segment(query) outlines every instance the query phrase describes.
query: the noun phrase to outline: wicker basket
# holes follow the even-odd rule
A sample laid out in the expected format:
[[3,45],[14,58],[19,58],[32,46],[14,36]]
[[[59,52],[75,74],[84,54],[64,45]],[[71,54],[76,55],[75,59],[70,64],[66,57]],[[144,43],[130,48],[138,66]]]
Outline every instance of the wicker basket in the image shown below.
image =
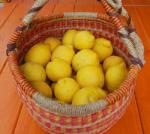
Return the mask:
[[[112,1],[101,0],[102,5],[107,10],[107,14],[77,12],[75,13],[65,13],[57,15],[44,18],[39,18],[32,21],[33,18],[36,14],[46,2],[48,0],[40,0],[35,2],[33,6],[25,17],[23,21],[16,29],[16,30],[10,39],[10,41],[7,46],[7,52],[9,63],[10,69],[13,75],[16,82],[18,92],[22,100],[28,109],[31,115],[47,132],[57,134],[70,134],[74,133],[89,134],[100,134],[105,132],[115,124],[122,116],[131,100],[133,95],[136,82],[136,78],[139,71],[141,67],[144,63],[143,50],[144,50],[141,42],[138,36],[135,32],[132,25],[131,20],[126,11],[123,7],[118,10],[117,7],[119,6],[113,6]],[[55,101],[50,99],[43,96],[34,89],[32,87],[26,80],[19,69],[19,65],[22,61],[26,53],[30,47],[39,42],[50,36],[53,36],[61,39],[64,33],[67,29],[90,30],[97,37],[104,37],[111,40],[116,54],[121,56],[126,59],[130,69],[128,75],[126,79],[119,88],[114,92],[110,94],[105,98],[94,103],[83,106],[74,106],[65,104],[61,104]],[[119,17],[119,13],[125,16],[128,21],[127,22],[126,28],[123,26],[118,18]],[[114,5],[121,5],[119,2]]]

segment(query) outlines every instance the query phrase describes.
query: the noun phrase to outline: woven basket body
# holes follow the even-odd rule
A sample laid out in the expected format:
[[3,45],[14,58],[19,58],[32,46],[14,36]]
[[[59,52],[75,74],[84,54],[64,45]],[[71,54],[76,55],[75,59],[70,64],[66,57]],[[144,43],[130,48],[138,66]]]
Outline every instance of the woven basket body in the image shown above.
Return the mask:
[[[19,95],[29,111],[31,115],[47,132],[57,134],[63,134],[61,133],[68,134],[77,133],[77,134],[81,133],[82,134],[86,133],[91,134],[100,134],[105,132],[115,124],[122,116],[131,100],[134,91],[135,85],[135,80],[138,70],[136,66],[131,66],[128,77],[125,81],[117,91],[107,96],[106,100],[109,102],[108,106],[100,109],[88,112],[85,111],[86,114],[80,115],[74,115],[63,113],[63,106],[55,108],[51,107],[47,108],[41,105],[34,100],[32,96],[25,94],[30,91],[29,82],[24,82],[25,80],[23,76],[18,67],[18,64],[22,62],[24,56],[30,47],[39,42],[44,40],[46,38],[51,36],[56,37],[61,39],[65,31],[69,29],[86,30],[90,31],[97,37],[103,37],[107,39],[111,40],[116,54],[120,55],[120,56],[124,57],[129,65],[131,64],[131,57],[127,49],[123,44],[117,32],[117,28],[111,23],[105,15],[100,15],[96,18],[88,17],[64,17],[64,15],[61,15],[53,17],[45,18],[41,18],[36,20],[31,23],[28,29],[23,30],[22,34],[19,37],[16,44],[18,49],[17,53],[12,51],[9,57],[10,68],[15,79],[17,84],[17,90]],[[125,93],[122,95],[123,91]],[[91,105],[91,109],[93,108]],[[69,108],[68,111],[69,114]]]
[[[100,2],[103,6],[107,13],[108,14],[90,13],[84,13],[80,12],[74,13],[65,13],[58,15],[33,20],[39,10],[45,5],[48,0],[36,0],[34,4],[25,17],[21,23],[16,29],[14,33],[11,37],[8,43],[6,52],[8,56],[9,66],[16,83],[17,87],[17,91],[24,104],[25,104],[30,114],[42,127],[45,131],[51,134],[101,134],[105,132],[109,129],[121,118],[130,102],[134,93],[134,89],[135,87],[137,74],[144,63],[144,48],[142,43],[140,39],[136,33],[132,23],[132,20],[123,6],[121,0],[116,1],[108,0],[101,0]],[[25,78],[19,68],[19,64],[23,63],[23,60],[26,53],[32,46],[39,42],[44,41],[48,37],[55,37],[61,39],[63,35],[68,29],[85,30],[91,31],[97,39],[99,37],[104,37],[112,42],[115,54],[121,56],[125,59],[127,64],[129,68],[128,76],[122,83],[118,89],[108,95],[104,98],[94,103],[82,106],[76,106],[65,104],[61,104],[56,101],[46,97],[42,96],[37,90],[33,88]],[[121,23],[119,15],[124,16],[126,21],[125,25]]]

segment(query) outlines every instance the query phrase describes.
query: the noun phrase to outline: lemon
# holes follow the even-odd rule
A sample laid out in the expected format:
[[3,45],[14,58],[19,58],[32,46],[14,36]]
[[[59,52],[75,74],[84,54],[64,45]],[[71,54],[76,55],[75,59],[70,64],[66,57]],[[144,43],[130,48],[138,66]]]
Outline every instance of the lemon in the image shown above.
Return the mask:
[[52,97],[52,91],[50,87],[46,82],[40,81],[32,81],[31,84],[33,87],[34,88],[38,90],[41,94],[47,97]]
[[66,31],[63,37],[63,41],[62,39],[63,45],[72,46],[73,46],[74,38],[77,32],[76,30],[70,30]]
[[95,38],[93,34],[91,32],[87,31],[78,31],[75,36],[74,41],[74,47],[79,50],[82,49],[87,49],[85,48],[89,49],[93,47],[94,45]]
[[89,66],[82,67],[77,73],[76,80],[77,78],[77,81],[81,87],[96,86],[100,86],[98,87],[102,88],[104,84],[104,75],[102,70],[101,67],[89,65]]
[[48,47],[43,43],[39,43],[30,48],[26,55],[25,56],[25,61],[28,62],[34,62],[42,65],[46,65],[49,61],[51,57],[51,53]]
[[42,65],[36,63],[30,62],[26,62],[28,63],[24,63],[24,64],[20,66],[20,68],[24,75],[27,80],[32,81],[45,81],[46,79],[46,74],[45,70]]
[[44,43],[48,45],[51,51],[55,51],[54,50],[57,46],[61,45],[60,39],[59,41],[58,39],[53,37],[48,37],[50,38],[46,38],[44,42]]
[[54,90],[56,83],[54,81],[51,85],[52,90],[54,91]]
[[59,100],[63,102],[70,103],[72,100],[73,95],[79,90],[79,86],[78,84],[74,79],[70,78],[65,78],[58,80],[58,81],[55,86],[54,91],[55,97]]
[[73,48],[62,45],[60,46],[59,46],[53,51],[51,59],[52,60],[56,58],[59,58],[64,60],[70,64],[71,64],[72,59],[75,53],[73,49]]
[[79,70],[80,68],[85,66],[88,65],[93,65],[98,66],[99,64],[99,59],[96,53],[94,52],[90,49],[84,49],[75,54],[74,58],[73,56],[72,64],[75,71]]
[[[52,82],[50,86],[52,91],[53,96],[54,94],[54,90],[56,83],[57,82]],[[55,96],[54,95],[54,97],[55,97]]]
[[126,65],[125,62],[123,58],[118,56],[111,56],[107,58],[106,58],[103,63],[103,67],[105,72],[111,67],[118,64],[123,63],[125,64],[123,65]]
[[47,64],[46,69],[46,73],[49,79],[53,81],[56,81],[62,78],[71,76],[72,71],[71,67],[68,63],[61,59],[56,59],[52,61]]
[[107,92],[100,88],[96,87],[85,87],[76,92],[74,96],[73,95],[72,104],[75,105],[83,105],[95,102],[99,100],[100,99],[104,98],[107,94]]
[[113,52],[113,48],[111,42],[109,40],[102,38],[97,38],[95,41],[95,46],[94,44],[93,50],[98,54],[100,61],[101,62],[107,58],[107,57],[111,56]]
[[126,66],[125,67],[124,63],[120,63],[120,64],[115,65],[109,68],[106,73],[105,76],[106,86],[109,91],[112,92],[118,88],[125,79],[127,75],[127,71],[128,73]]
[[102,63],[101,65],[100,63],[98,67],[103,71]]

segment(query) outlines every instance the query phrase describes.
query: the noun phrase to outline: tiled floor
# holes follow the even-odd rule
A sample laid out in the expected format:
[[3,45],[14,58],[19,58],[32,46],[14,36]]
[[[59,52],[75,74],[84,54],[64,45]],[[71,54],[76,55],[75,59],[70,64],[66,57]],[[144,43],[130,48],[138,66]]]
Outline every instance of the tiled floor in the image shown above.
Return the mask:
[[[4,9],[0,9],[0,134],[46,134],[33,120],[28,114],[25,108],[20,101],[16,93],[14,83],[8,67],[7,58],[5,53],[6,45],[10,35],[11,35],[15,28],[27,11],[34,1],[31,0],[12,0],[13,2],[5,5]],[[145,55],[147,63],[142,70],[138,78],[137,83],[135,94],[133,98],[132,102],[127,110],[127,111],[123,117],[114,127],[109,130],[106,134],[150,134],[150,92],[149,83],[150,69],[149,71],[150,65],[150,44],[149,46],[150,40],[150,20],[149,16],[150,12],[150,0],[127,0],[123,2],[125,6],[133,18],[134,23],[141,38],[144,44],[145,48]],[[52,0],[45,6],[39,14],[39,16],[45,15],[49,15],[61,12],[68,11],[101,11],[99,7],[95,2],[97,0]]]

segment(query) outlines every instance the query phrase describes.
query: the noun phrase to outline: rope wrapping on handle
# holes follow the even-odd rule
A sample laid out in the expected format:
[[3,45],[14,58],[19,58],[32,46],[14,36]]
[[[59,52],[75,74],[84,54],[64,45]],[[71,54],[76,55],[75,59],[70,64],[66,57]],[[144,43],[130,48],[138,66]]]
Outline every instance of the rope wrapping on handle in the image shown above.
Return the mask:
[[134,47],[131,41],[131,40],[128,39],[128,34],[127,29],[126,31],[124,27],[120,28],[122,29],[119,29],[118,33],[120,33],[122,41],[124,42],[129,49],[129,53],[135,58],[138,58],[137,52],[136,52]]
[[6,53],[7,57],[10,51],[14,51],[16,48],[16,41],[21,34],[23,30],[28,26],[22,22],[21,22],[18,27],[17,26],[14,32],[11,36],[7,45]]
[[16,47],[16,41],[20,35],[21,35],[23,30],[26,28],[27,28],[28,24],[30,24],[32,22],[33,18],[41,8],[45,5],[48,0],[36,0],[34,4],[25,17],[24,16],[23,22],[21,22],[14,32],[10,38],[8,43],[7,46],[6,55],[7,53],[7,56],[10,51],[14,51]]
[[144,56],[144,46],[140,38],[136,32],[137,31],[133,29],[135,29],[132,22],[132,18],[130,17],[128,13],[127,14],[126,16],[128,17],[126,17],[128,21],[128,27],[127,31],[129,32],[129,36],[132,41],[134,42],[135,48],[143,64],[145,63]]
[[[120,28],[120,30],[118,32],[125,36],[128,35],[128,38],[122,38],[123,42],[126,44],[129,49],[131,55],[135,57],[137,59],[138,57],[143,65],[145,63],[144,56],[144,48],[143,44],[141,40],[137,34],[134,30],[132,32],[131,29],[135,29],[134,28],[132,24],[132,20],[127,11],[123,6],[122,4],[122,0],[106,0],[107,3],[118,13],[126,18],[128,23],[129,29]],[[133,48],[132,46],[131,48],[132,44],[134,44]],[[101,1],[104,3],[105,3],[105,1]],[[137,52],[132,52],[135,51]]]
[[138,35],[137,36],[136,32],[133,32],[129,34],[129,35],[131,39],[134,43],[135,44],[135,48],[143,64],[145,64],[144,55],[144,47],[142,42]]
[[117,12],[115,11],[114,10],[108,3],[107,0],[100,0],[102,4],[107,12],[107,13],[110,17],[111,20],[118,29],[118,32],[121,36],[121,38],[124,44],[128,48],[130,55],[132,55],[134,61],[132,62],[137,64],[139,65],[139,69],[141,65],[141,62],[137,63],[137,61],[141,61],[140,60],[133,44],[129,38],[129,36],[128,32],[122,25],[120,19],[116,16]]
[[110,7],[113,7],[117,12],[121,14],[121,15],[126,17],[127,13],[126,9],[122,6],[122,0],[107,0],[108,4],[112,6]]
[[31,23],[33,19],[41,8],[46,4],[47,1],[48,3],[48,0],[36,0],[34,4],[31,9],[30,9],[25,17],[24,16],[23,22],[26,24],[30,24]]

